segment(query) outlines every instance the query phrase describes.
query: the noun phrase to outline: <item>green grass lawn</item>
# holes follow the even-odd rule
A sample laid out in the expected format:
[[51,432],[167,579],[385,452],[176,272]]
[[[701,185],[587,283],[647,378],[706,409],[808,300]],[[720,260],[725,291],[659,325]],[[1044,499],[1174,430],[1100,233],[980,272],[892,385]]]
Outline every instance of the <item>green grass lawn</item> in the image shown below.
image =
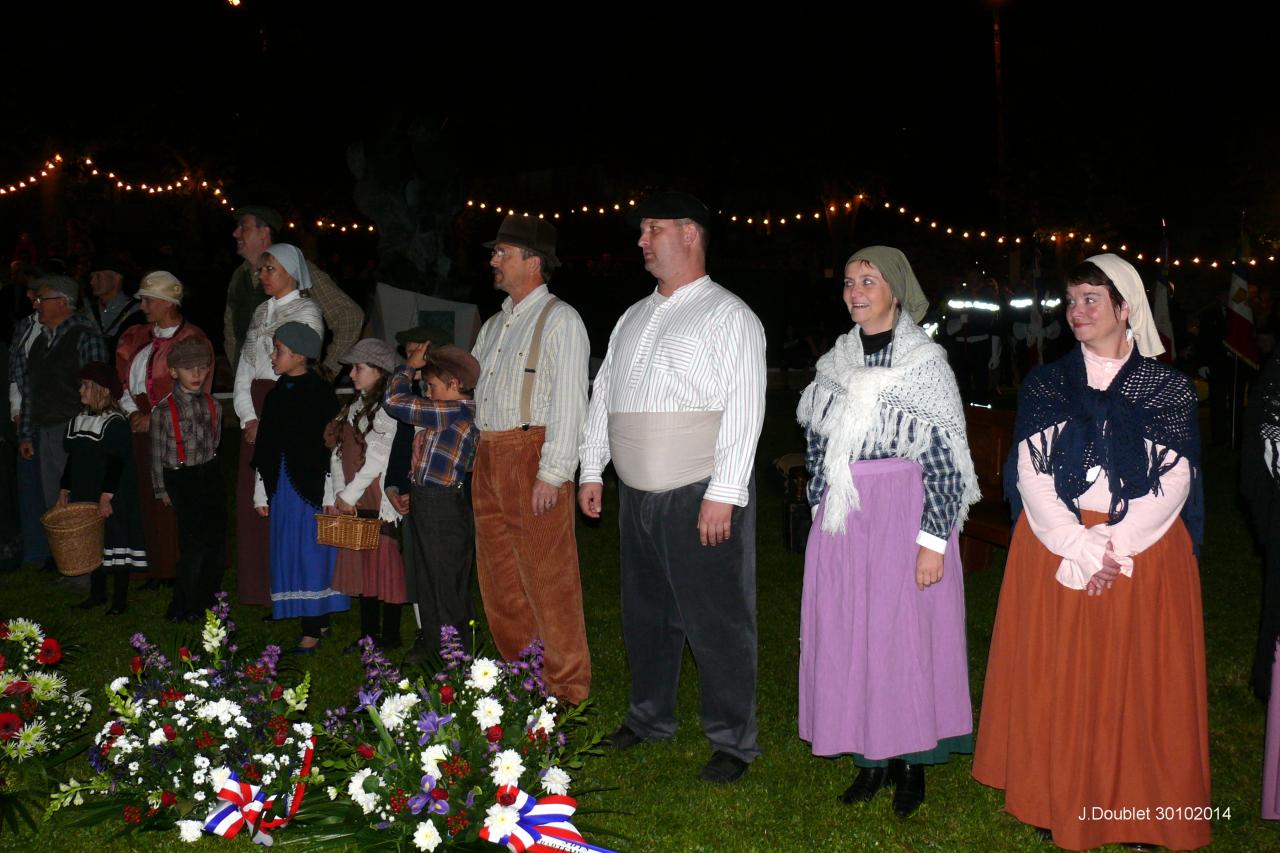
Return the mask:
[[[696,666],[687,659],[680,691],[681,729],[674,741],[593,759],[574,781],[574,790],[603,787],[615,790],[588,796],[581,806],[622,811],[592,817],[589,822],[622,833],[628,840],[594,839],[605,846],[641,851],[1005,850],[1046,850],[1029,829],[1001,812],[1001,795],[972,781],[968,756],[929,772],[927,802],[905,822],[892,816],[888,791],[866,806],[844,807],[834,799],[852,777],[851,761],[814,758],[796,735],[798,646],[802,558],[783,550],[781,481],[769,463],[777,455],[802,448],[800,434],[793,425],[794,393],[770,394],[768,419],[758,455],[759,519],[759,723],[763,754],[740,784],[713,788],[695,778],[710,752],[699,730]],[[1206,627],[1214,805],[1232,814],[1213,825],[1215,850],[1280,850],[1280,826],[1259,820],[1260,783],[1265,711],[1247,686],[1260,600],[1260,569],[1235,500],[1235,456],[1216,448],[1205,453],[1208,519],[1202,562]],[[68,628],[63,639],[81,646],[65,667],[73,685],[88,687],[95,704],[94,729],[105,719],[100,685],[128,671],[130,633],[138,630],[167,645],[182,633],[162,620],[168,591],[132,592],[128,615],[110,618],[69,609],[81,596],[46,574],[21,572],[0,576],[0,615],[21,615]],[[597,527],[580,523],[578,533],[588,632],[592,651],[596,727],[611,731],[625,714],[628,677],[619,619],[616,495],[607,488],[605,516]],[[187,850],[174,834],[112,841],[107,828],[73,829],[58,816],[36,836],[0,834],[0,849],[64,851]],[[353,611],[335,619],[334,634],[313,657],[296,659],[313,673],[312,713],[347,701],[363,673],[357,658],[339,653],[358,628]],[[987,654],[1002,574],[996,565],[966,577],[971,680],[975,709],[979,707]],[[291,648],[298,634],[295,623],[263,623],[258,609],[235,607],[239,642],[255,649],[270,641]],[[247,840],[207,840],[200,844],[251,846]],[[234,436],[227,437],[227,465],[234,464]],[[88,768],[77,762],[70,772],[83,779]],[[406,637],[412,635],[411,614],[405,614]]]

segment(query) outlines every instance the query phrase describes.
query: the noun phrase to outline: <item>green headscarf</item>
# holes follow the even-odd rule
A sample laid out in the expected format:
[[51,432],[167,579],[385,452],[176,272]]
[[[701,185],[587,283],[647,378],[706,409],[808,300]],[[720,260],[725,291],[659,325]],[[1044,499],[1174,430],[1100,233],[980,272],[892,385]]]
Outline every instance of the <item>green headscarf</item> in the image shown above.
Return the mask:
[[905,255],[898,249],[886,246],[870,246],[857,251],[846,261],[845,268],[854,261],[861,260],[868,262],[878,269],[888,284],[894,296],[905,311],[918,324],[927,312],[929,304]]

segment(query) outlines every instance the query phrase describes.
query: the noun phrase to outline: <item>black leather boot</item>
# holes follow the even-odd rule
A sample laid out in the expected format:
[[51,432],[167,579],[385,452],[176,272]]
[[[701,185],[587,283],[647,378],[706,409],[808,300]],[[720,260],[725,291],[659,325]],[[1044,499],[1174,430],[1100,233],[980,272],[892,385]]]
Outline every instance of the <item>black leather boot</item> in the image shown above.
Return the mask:
[[863,767],[858,770],[853,782],[838,798],[843,804],[850,804],[858,802],[866,802],[872,799],[879,790],[890,782],[888,767]]
[[895,758],[897,772],[894,780],[896,788],[893,800],[894,813],[900,818],[906,818],[916,811],[925,798],[925,764],[909,764]]

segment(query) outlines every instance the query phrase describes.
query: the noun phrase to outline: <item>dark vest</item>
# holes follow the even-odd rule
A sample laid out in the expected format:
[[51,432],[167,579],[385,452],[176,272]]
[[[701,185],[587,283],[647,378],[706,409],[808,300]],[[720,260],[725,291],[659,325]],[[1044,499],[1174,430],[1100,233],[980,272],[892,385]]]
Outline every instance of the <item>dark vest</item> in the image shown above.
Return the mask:
[[91,331],[80,324],[66,330],[50,350],[42,332],[37,338],[28,354],[28,368],[31,396],[32,424],[38,428],[67,422],[80,411],[79,386],[80,359],[78,346],[81,335]]

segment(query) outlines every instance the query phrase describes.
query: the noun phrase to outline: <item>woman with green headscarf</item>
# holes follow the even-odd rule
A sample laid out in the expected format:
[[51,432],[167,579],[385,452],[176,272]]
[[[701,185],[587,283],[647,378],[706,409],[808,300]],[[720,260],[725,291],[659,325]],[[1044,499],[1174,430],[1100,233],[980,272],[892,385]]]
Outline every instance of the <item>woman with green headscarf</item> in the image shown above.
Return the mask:
[[971,753],[973,743],[964,619],[963,583],[957,533],[979,492],[966,437],[962,403],[944,351],[917,325],[929,305],[905,256],[897,249],[874,245],[852,255],[844,267],[843,298],[855,325],[818,363],[816,377],[803,394],[797,413],[808,440],[809,498],[815,518],[806,552],[801,631],[799,731],[817,756],[852,755],[858,774],[839,799],[846,804],[868,801],[885,785],[896,785],[892,806],[899,817],[908,817],[924,802],[924,766],[947,761],[951,753]]

